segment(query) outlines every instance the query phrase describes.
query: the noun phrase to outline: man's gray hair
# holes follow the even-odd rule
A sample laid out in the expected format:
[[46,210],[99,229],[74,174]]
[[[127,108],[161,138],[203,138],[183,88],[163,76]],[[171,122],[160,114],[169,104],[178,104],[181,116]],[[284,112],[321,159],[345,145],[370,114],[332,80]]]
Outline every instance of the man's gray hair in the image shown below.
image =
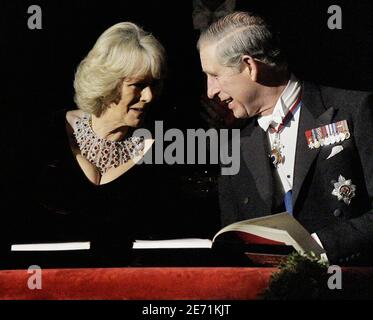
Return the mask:
[[229,67],[240,68],[242,55],[248,55],[276,69],[281,70],[287,69],[287,63],[280,48],[279,37],[272,31],[270,27],[264,19],[258,16],[245,12],[235,12],[218,20],[212,24],[205,30],[201,34],[197,46],[199,51],[202,44],[217,44],[216,52],[219,63],[224,66]]

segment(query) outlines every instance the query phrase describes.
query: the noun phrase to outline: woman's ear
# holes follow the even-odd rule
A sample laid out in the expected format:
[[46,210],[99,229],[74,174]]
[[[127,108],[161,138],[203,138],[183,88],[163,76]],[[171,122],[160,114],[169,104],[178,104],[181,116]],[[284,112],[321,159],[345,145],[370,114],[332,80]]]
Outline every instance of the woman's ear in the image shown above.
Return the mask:
[[248,55],[243,55],[242,57],[242,61],[245,73],[246,71],[252,81],[257,82],[258,78],[259,66],[258,62],[250,56]]

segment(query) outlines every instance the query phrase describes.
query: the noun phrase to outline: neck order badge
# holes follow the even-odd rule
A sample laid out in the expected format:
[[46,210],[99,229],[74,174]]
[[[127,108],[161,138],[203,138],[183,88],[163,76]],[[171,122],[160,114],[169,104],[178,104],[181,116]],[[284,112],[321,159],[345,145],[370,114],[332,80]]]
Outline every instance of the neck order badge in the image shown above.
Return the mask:
[[271,151],[270,155],[269,156],[274,167],[277,168],[280,163],[283,163],[284,159],[281,150],[282,150],[282,146],[280,140],[280,134],[283,129],[293,117],[296,112],[300,106],[301,104],[301,98],[302,94],[300,93],[297,99],[293,105],[283,119],[282,123],[279,125],[277,129],[272,127],[270,127],[271,133],[275,133],[275,137]]

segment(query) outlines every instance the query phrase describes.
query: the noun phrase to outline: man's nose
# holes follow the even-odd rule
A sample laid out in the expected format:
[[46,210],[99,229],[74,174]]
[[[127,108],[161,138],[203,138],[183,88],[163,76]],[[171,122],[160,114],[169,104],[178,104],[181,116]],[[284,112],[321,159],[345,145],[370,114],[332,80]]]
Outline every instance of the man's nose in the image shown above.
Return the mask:
[[220,91],[217,81],[217,80],[212,77],[208,77],[207,82],[207,94],[210,99],[213,99]]
[[154,97],[153,88],[152,90],[151,86],[148,86],[144,88],[141,93],[141,101],[148,103],[152,101]]

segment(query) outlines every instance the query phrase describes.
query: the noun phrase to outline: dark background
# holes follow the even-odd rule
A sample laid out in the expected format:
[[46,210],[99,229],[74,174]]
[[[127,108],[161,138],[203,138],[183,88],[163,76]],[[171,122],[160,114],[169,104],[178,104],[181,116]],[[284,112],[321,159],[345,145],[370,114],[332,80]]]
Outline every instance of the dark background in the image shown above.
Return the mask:
[[[200,70],[198,53],[195,47],[199,32],[193,29],[192,12],[192,0],[162,0],[154,1],[146,0],[128,1],[109,0],[92,2],[87,0],[39,1],[2,0],[0,4],[1,66],[0,123],[2,143],[2,157],[7,158],[2,179],[14,185],[28,183],[37,164],[38,155],[33,154],[33,146],[43,137],[35,133],[49,134],[43,131],[43,122],[49,113],[64,108],[74,108],[73,97],[73,80],[76,67],[92,47],[100,34],[113,24],[123,21],[135,22],[154,34],[167,49],[169,71],[162,96],[154,110],[154,117],[165,120],[169,127],[187,128],[206,127],[199,114],[201,110],[199,100],[205,89],[204,77]],[[283,44],[288,56],[291,69],[301,78],[332,86],[352,89],[373,91],[373,1],[332,1],[300,0],[294,1],[238,0],[236,9],[255,11],[269,18],[282,34]],[[180,179],[183,190],[185,205],[181,205],[185,213],[195,214],[197,222],[201,217],[200,213],[206,213],[206,220],[216,215],[218,209],[215,188],[216,167],[204,166],[179,166]],[[329,30],[327,26],[328,15],[327,8],[334,4],[340,5],[343,13],[343,30]],[[37,4],[42,8],[43,30],[28,30],[28,6]],[[22,149],[24,157],[13,162],[9,152],[11,148]]]
[[[199,96],[204,90],[204,82],[195,45],[199,33],[193,29],[192,18],[192,0],[173,1],[169,0],[155,1],[144,0],[130,1],[107,0],[94,2],[85,0],[41,1],[5,0],[0,3],[1,66],[2,84],[1,100],[7,108],[37,115],[47,110],[57,110],[61,108],[73,107],[73,77],[77,65],[92,47],[99,35],[110,26],[121,21],[133,21],[154,34],[165,45],[168,55],[169,73],[161,103],[160,113],[181,126],[190,127],[198,126]],[[369,1],[335,1],[299,0],[295,1],[237,0],[237,9],[244,9],[258,12],[268,17],[280,30],[292,70],[301,78],[339,87],[363,90],[373,90],[373,3]],[[27,26],[28,7],[33,4],[38,4],[43,10],[43,30],[29,30]],[[340,4],[343,14],[343,30],[329,30],[327,26],[328,15],[327,10],[331,4]]]

